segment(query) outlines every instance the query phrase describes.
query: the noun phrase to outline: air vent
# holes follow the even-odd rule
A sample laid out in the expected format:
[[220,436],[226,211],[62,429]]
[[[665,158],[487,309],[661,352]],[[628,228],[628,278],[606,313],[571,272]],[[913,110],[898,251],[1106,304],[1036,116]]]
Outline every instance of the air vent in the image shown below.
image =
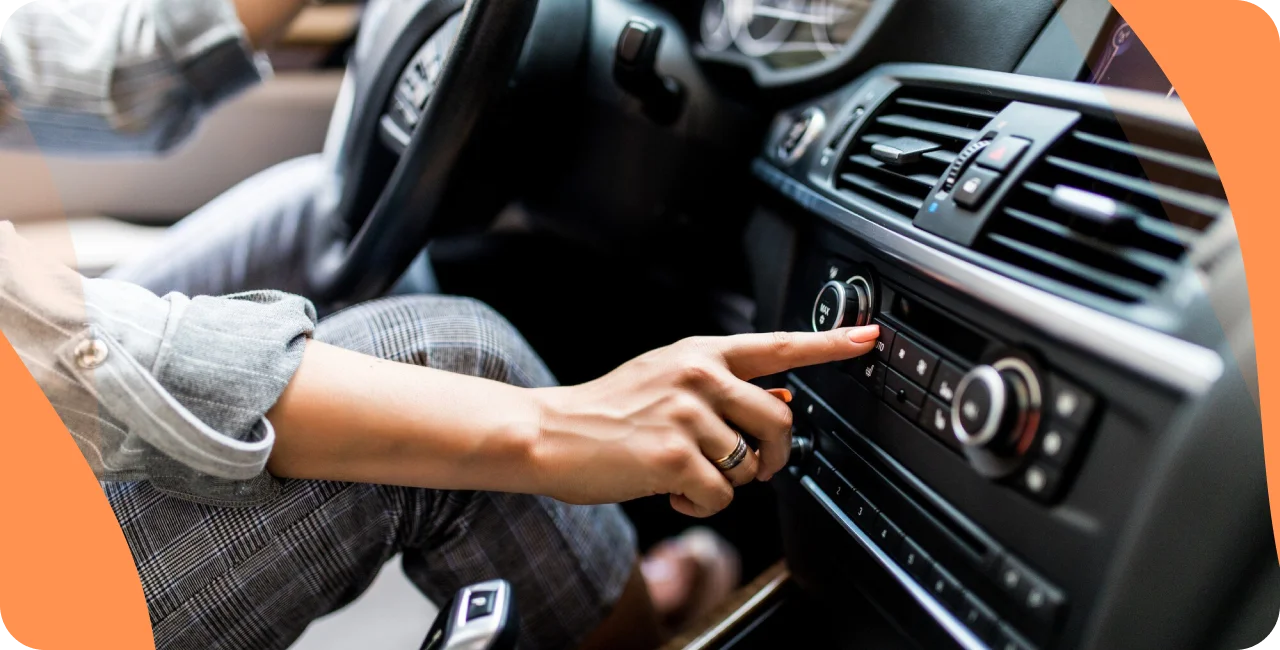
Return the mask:
[[991,256],[1068,285],[1123,303],[1146,302],[1179,269],[1190,246],[1228,206],[1217,171],[1201,141],[1188,142],[1129,129],[1127,134],[1115,121],[1087,118],[1058,142],[1021,182],[992,217],[975,248]]
[[922,88],[903,88],[886,100],[853,139],[836,171],[835,182],[837,189],[865,197],[908,218],[913,217],[956,157],[1009,102],[978,94]]

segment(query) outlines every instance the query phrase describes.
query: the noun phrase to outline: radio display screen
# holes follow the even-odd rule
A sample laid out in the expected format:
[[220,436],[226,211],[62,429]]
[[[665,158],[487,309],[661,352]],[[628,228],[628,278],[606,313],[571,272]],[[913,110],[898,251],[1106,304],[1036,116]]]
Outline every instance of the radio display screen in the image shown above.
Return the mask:
[[1153,92],[1176,98],[1177,92],[1150,52],[1133,31],[1127,22],[1118,13],[1112,12],[1095,47],[1088,60],[1085,80],[1093,84],[1126,88]]

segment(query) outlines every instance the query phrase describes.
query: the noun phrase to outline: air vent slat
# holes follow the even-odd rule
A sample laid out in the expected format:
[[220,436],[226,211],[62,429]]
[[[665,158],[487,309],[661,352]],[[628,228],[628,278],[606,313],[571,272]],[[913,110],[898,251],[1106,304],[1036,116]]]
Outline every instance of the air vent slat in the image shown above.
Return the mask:
[[[859,129],[844,152],[833,180],[837,190],[863,196],[906,218],[911,218],[919,211],[961,151],[1009,102],[982,94],[959,91],[907,87],[898,90],[875,111]],[[899,157],[873,154],[873,147],[878,144],[899,145],[908,138],[915,142],[923,141],[938,148],[921,153]]]
[[989,241],[1004,247],[1032,261],[1032,263],[1022,265],[1049,277],[1079,287],[1088,289],[1115,299],[1131,302],[1147,297],[1151,292],[1151,287],[1122,277],[1101,271],[1054,252],[1002,235],[993,233],[988,236]]
[[974,248],[1006,263],[1103,298],[1128,303],[1148,302],[1185,268],[1187,254],[1206,230],[1228,207],[1217,172],[1198,138],[1170,136],[1168,132],[1145,132],[1135,127],[1123,129],[1114,120],[1087,116],[1030,169],[987,223]]
[[923,155],[926,158],[941,163],[949,167],[954,161],[958,154],[954,152],[943,150],[936,150]]
[[1215,181],[1220,181],[1219,174],[1211,161],[1151,147],[1133,144],[1123,141],[1077,130],[1072,133],[1073,137],[1083,142],[1142,160],[1152,162],[1170,167]]
[[[1196,238],[1198,232],[1193,229],[1178,225],[1150,215],[1144,215],[1136,224],[1142,235],[1150,239],[1145,244],[1147,248],[1165,257],[1175,259],[1181,256]],[[1063,217],[1058,210],[1048,207],[1047,201],[1054,189],[1030,180],[1022,184],[1022,188],[1046,200],[1044,206],[1038,206],[1041,213],[1058,215],[1059,219]],[[1065,223],[1070,223],[1070,217],[1066,217]]]
[[977,137],[979,132],[973,129],[897,114],[876,118],[878,123],[918,133],[922,133],[963,142],[967,142]]
[[1146,275],[1140,280],[1153,287],[1166,275],[1176,271],[1177,264],[1168,258],[1141,249],[1106,241],[1076,232],[1065,225],[1024,212],[1015,208],[1005,208],[1004,213],[1024,226],[1042,231],[1045,239],[1057,239],[1085,249],[1098,260],[1115,259],[1111,262],[1101,261],[1098,265],[1104,267],[1109,264],[1127,268],[1122,271],[1137,276]]
[[912,182],[928,190],[932,189],[939,180],[939,176],[924,173],[908,174],[900,173],[889,165],[879,160],[862,154],[850,157],[849,161],[858,166],[875,171],[879,173],[889,175],[893,178]]
[[996,116],[998,112],[975,108],[909,98],[900,98],[896,100],[898,104],[955,114],[970,117],[979,118],[987,122]]
[[1046,160],[1049,164],[1094,180],[1109,184],[1120,189],[1194,212],[1206,219],[1205,225],[1197,229],[1202,229],[1227,207],[1226,202],[1219,199],[1129,176],[1101,168],[1069,160],[1056,156],[1049,156]]
[[856,187],[866,193],[870,193],[872,200],[882,202],[886,199],[900,207],[913,213],[919,210],[923,205],[923,200],[912,195],[897,191],[867,177],[852,173],[844,173],[839,177],[843,182]]

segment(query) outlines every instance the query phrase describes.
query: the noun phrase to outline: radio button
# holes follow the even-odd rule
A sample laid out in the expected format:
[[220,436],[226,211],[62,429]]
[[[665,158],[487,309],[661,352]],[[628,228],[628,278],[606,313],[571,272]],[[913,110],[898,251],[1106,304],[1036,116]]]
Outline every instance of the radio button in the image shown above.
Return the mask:
[[931,393],[939,398],[944,402],[949,404],[954,397],[955,392],[964,375],[963,370],[942,359],[938,364],[937,370],[930,389]]
[[1055,374],[1051,374],[1048,381],[1048,394],[1045,405],[1049,414],[1057,420],[1078,429],[1083,427],[1087,422],[1094,408],[1095,400],[1092,395],[1070,382]]
[[1048,625],[1053,625],[1063,607],[1065,599],[1062,593],[1056,588],[1034,578],[1030,583],[1022,603],[1024,610],[1038,620]]
[[952,432],[950,420],[950,407],[935,398],[931,397],[926,400],[919,422],[919,425],[940,441],[954,449],[958,449],[960,444]]
[[883,393],[883,399],[896,411],[913,422],[918,418],[921,411],[920,407],[911,403],[906,399],[900,399],[899,393],[888,386],[886,381],[886,386]]
[[1034,646],[1025,641],[1015,632],[1005,624],[999,624],[996,636],[996,640],[992,646],[992,650],[1033,650]]
[[890,370],[886,375],[885,380],[886,394],[892,393],[895,397],[891,401],[900,404],[908,404],[918,409],[924,406],[926,395],[925,391],[898,373]]
[[895,525],[882,514],[880,514],[876,521],[872,536],[877,545],[884,551],[891,556],[897,553],[899,546],[903,539],[903,535],[896,525]]
[[930,560],[915,542],[908,538],[904,537],[898,549],[896,557],[903,568],[920,582],[925,583],[929,577],[932,567]]
[[1056,495],[1061,474],[1059,470],[1042,463],[1033,463],[1022,470],[1020,482],[1024,492],[1038,500],[1049,501]]
[[895,339],[889,365],[916,383],[925,386],[929,386],[939,360],[937,355],[912,341],[900,333]]
[[1004,592],[1009,595],[1014,602],[1023,602],[1031,579],[1028,575],[1028,570],[1015,560],[1009,557],[1005,557],[997,569],[996,576],[997,586]]
[[1070,460],[1080,436],[1078,432],[1055,421],[1051,421],[1039,438],[1038,444],[1039,458],[1058,467],[1065,466]]
[[997,618],[993,611],[971,594],[966,593],[960,615],[961,619],[977,636],[985,641],[990,642],[994,636],[996,630]]
[[878,512],[860,491],[853,495],[848,511],[854,522],[865,532],[871,533]]
[[897,330],[881,321],[876,322],[880,329],[880,333],[875,348],[878,359],[883,362],[889,361],[893,348]]
[[935,564],[926,587],[935,598],[950,610],[954,612],[960,610],[963,604],[963,591],[958,581],[942,568]]
[[857,381],[878,395],[885,381],[886,367],[883,363],[879,363],[870,355],[865,355],[852,361],[849,367],[849,371]]

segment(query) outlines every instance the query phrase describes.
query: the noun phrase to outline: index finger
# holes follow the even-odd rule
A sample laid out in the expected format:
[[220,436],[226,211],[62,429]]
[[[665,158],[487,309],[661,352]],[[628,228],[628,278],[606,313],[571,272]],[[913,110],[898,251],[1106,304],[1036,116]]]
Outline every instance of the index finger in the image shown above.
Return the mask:
[[746,380],[782,372],[795,368],[850,359],[871,351],[879,334],[879,326],[872,325],[862,327],[844,328],[826,332],[782,332],[738,335],[722,338],[722,354],[729,369],[734,375]]

